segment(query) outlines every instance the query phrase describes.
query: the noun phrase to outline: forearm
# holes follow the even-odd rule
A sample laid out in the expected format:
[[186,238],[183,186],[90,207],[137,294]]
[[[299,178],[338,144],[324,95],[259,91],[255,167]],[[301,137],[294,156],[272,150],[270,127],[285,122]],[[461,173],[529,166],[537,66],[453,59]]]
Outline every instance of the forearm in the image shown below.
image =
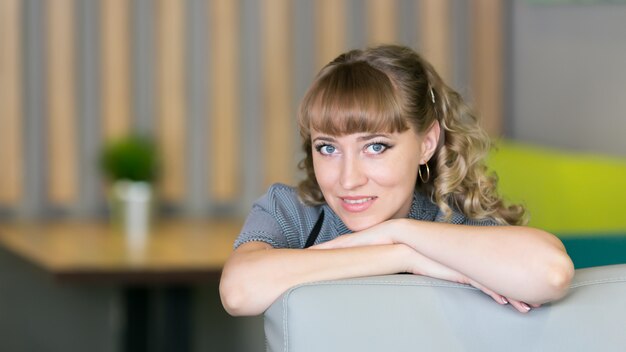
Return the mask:
[[532,228],[507,226],[481,227],[455,225],[408,220],[395,222],[391,235],[394,243],[403,243],[430,258],[507,297],[529,303],[544,303],[561,297],[565,292],[573,274],[573,266],[559,240],[547,233]]
[[257,315],[263,312],[286,290],[296,285],[307,282],[396,273],[407,270],[405,257],[413,250],[402,244],[339,249],[318,250],[312,249],[275,249],[263,248],[256,244],[248,247],[256,247],[249,250],[242,248],[234,253],[225,265],[220,284],[220,292],[224,306],[231,315]]

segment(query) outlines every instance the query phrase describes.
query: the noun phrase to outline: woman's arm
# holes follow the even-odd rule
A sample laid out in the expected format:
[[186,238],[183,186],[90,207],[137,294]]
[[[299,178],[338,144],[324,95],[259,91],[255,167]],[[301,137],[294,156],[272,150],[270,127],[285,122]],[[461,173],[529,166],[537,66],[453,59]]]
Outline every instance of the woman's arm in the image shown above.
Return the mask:
[[252,315],[261,314],[278,297],[288,289],[296,285],[307,282],[403,272],[408,270],[408,256],[415,251],[404,245],[391,245],[322,250],[298,249],[274,249],[268,244],[261,242],[250,242],[242,245],[235,250],[225,265],[220,282],[220,293],[223,305],[230,315]]
[[533,306],[560,298],[566,293],[574,272],[573,265],[562,244],[556,237],[544,231],[528,227],[506,226],[474,226],[458,225],[403,219],[388,221],[361,232],[350,235],[345,235],[321,245],[315,248],[338,248],[358,246],[403,243],[429,258],[467,277],[470,282],[481,289],[494,291],[501,295],[514,300],[527,303]]
[[417,274],[436,273],[437,277],[451,281],[467,283],[462,275],[425,257],[413,249],[403,244],[392,244],[321,250],[305,249],[274,249],[264,242],[250,242],[242,245],[234,251],[224,267],[220,284],[220,293],[223,305],[230,315],[257,315],[263,312],[286,290],[296,285],[307,282],[406,272]]

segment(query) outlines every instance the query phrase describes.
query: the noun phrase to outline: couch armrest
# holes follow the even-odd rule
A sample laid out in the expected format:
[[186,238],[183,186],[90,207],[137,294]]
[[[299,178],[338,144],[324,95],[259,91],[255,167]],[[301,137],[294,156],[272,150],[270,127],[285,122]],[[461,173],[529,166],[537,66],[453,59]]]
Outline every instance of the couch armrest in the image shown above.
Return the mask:
[[491,298],[472,287],[426,277],[411,275],[393,275],[311,283],[292,288],[279,298],[265,313],[265,331],[268,351],[462,351],[545,351],[620,350],[626,345],[626,264],[577,269],[568,295],[560,301],[545,305],[522,315],[509,305],[503,306],[496,304]]

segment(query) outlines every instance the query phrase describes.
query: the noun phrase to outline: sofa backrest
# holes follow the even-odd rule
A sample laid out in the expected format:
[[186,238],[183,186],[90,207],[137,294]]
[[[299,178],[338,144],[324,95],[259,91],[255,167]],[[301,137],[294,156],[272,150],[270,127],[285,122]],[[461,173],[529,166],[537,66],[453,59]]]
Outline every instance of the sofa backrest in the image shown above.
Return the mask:
[[577,269],[569,294],[561,300],[532,310],[526,314],[519,313],[512,307],[498,305],[488,296],[470,286],[414,275],[394,275],[312,283],[292,288],[277,300],[265,313],[265,327],[267,350],[275,352],[334,351],[616,351],[626,349],[626,264]]

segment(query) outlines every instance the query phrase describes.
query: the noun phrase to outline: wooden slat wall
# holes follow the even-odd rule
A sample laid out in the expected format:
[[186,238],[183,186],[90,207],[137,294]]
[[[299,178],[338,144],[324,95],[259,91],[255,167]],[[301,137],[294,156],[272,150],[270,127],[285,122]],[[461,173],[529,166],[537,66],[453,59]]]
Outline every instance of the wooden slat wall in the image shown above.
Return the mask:
[[[273,182],[296,183],[295,160],[299,152],[295,120],[298,101],[294,93],[294,38],[315,38],[309,46],[298,46],[310,60],[296,68],[316,71],[347,49],[350,42],[370,45],[419,39],[416,43],[402,43],[414,46],[432,62],[446,81],[451,82],[453,46],[453,10],[468,9],[472,25],[470,42],[472,93],[488,130],[495,135],[501,132],[502,88],[502,0],[477,0],[461,7],[453,0],[416,0],[410,3],[397,0],[319,0],[311,4],[293,0],[263,0],[253,4],[245,1],[211,0],[206,3],[206,16],[188,16],[189,2],[173,0],[154,0],[154,6],[133,7],[127,0],[99,0],[94,4],[98,11],[99,53],[100,71],[95,82],[101,88],[82,92],[75,84],[81,81],[79,66],[86,57],[78,50],[82,31],[75,24],[92,25],[81,21],[80,3],[75,0],[58,0],[44,3],[45,32],[37,35],[45,45],[45,87],[46,149],[28,154],[46,161],[48,174],[41,178],[47,181],[46,194],[32,199],[45,199],[55,207],[76,209],[80,184],[96,184],[93,172],[85,176],[83,130],[77,107],[89,104],[88,108],[100,112],[99,134],[104,141],[127,134],[137,127],[132,112],[137,110],[133,92],[141,92],[154,102],[154,117],[143,118],[144,130],[155,131],[162,158],[160,197],[169,204],[184,209],[199,184],[189,186],[187,174],[193,170],[208,170],[207,187],[202,187],[208,210],[212,204],[236,205],[244,199],[254,199]],[[23,160],[29,141],[21,139],[31,135],[23,131],[22,101],[23,73],[21,50],[23,10],[35,12],[18,0],[0,0],[0,167],[0,208],[19,208],[24,197]],[[154,30],[154,52],[145,56],[149,70],[140,75],[133,72],[141,62],[133,61],[131,46],[138,30],[130,20],[153,15],[154,28],[140,27],[144,31]],[[207,74],[190,86],[186,44],[207,39],[208,45]],[[241,18],[251,8],[259,18],[260,49],[257,56],[241,55],[243,36]],[[192,106],[187,107],[187,93],[207,97],[206,121],[187,118]],[[243,155],[259,159],[262,166],[251,170],[261,182],[250,189],[243,187]],[[258,121],[260,145],[244,144],[242,130],[252,120]],[[244,102],[246,96],[241,82],[259,82],[260,103]],[[294,14],[304,10],[293,6],[306,6],[311,12],[313,26],[293,22]],[[195,159],[193,167],[187,161],[188,147],[206,150],[206,159],[197,165],[199,158]],[[259,60],[258,76],[250,80],[240,76],[241,68]],[[132,80],[155,76],[154,96]],[[206,28],[206,37],[188,35],[187,28]],[[187,133],[200,125],[206,133]],[[401,12],[415,8],[414,18]],[[188,138],[206,138],[204,143],[196,143]],[[252,115],[245,107],[260,106]],[[197,60],[201,56],[189,54],[189,60]],[[150,11],[132,16],[131,11]],[[414,30],[417,35],[406,35],[406,30]]]
[[341,53],[346,50],[346,26],[347,6],[345,0],[317,0],[315,4],[316,44],[315,42],[316,70],[322,68]]
[[185,176],[186,166],[185,157],[186,153],[185,132],[186,128],[184,55],[185,51],[184,12],[184,2],[172,0],[159,0],[157,14],[157,67],[158,87],[157,91],[158,130],[158,137],[162,160],[161,196],[163,200],[174,203],[182,201],[185,191]]
[[397,40],[396,25],[397,5],[395,1],[381,0],[368,0],[367,3],[368,37],[368,45],[373,45],[387,43],[395,43]]
[[240,172],[240,146],[242,142],[239,137],[240,121],[239,100],[241,96],[239,86],[239,23],[239,9],[237,1],[225,0],[211,0],[210,5],[210,21],[211,47],[210,52],[212,56],[210,73],[212,90],[212,108],[210,112],[210,130],[211,136],[209,140],[207,154],[209,158],[208,163],[212,172],[210,192],[209,196],[218,201],[234,201],[239,194]]
[[265,159],[265,173],[263,178],[266,186],[275,182],[293,183],[295,168],[292,164],[297,147],[292,138],[294,134],[292,129],[295,124],[294,112],[292,108],[291,61],[292,56],[290,43],[291,21],[291,2],[287,0],[265,0],[262,5],[262,36],[263,50],[261,57],[263,64],[263,100],[264,108],[263,115],[264,127],[263,131],[265,144],[263,148]]
[[451,79],[450,22],[451,20],[449,0],[421,0],[418,12],[420,26],[421,40],[421,52],[428,61],[432,64],[443,79],[447,82]]
[[76,129],[77,124],[75,108],[76,100],[75,78],[74,23],[74,0],[57,0],[53,3],[47,3],[47,42],[47,110],[48,114],[47,123],[48,142],[47,155],[49,174],[48,183],[49,200],[56,205],[71,206],[77,199],[78,179],[77,175],[78,137]]
[[474,94],[476,108],[482,119],[483,126],[491,136],[498,137],[502,132],[503,90],[503,40],[502,36],[503,16],[503,4],[501,0],[474,0],[471,15],[472,24],[472,65],[471,69],[472,81],[472,90]]
[[0,142],[0,184],[0,205],[8,205],[15,204],[20,200],[22,193],[22,152],[21,148],[22,142],[22,106],[22,84],[20,74],[22,69],[21,64],[20,25],[21,13],[20,0],[0,0]]
[[101,53],[102,71],[101,75],[102,89],[102,121],[103,135],[106,140],[123,136],[130,131],[131,123],[130,118],[131,104],[130,39],[131,35],[129,22],[130,14],[130,3],[125,0],[101,0]]

